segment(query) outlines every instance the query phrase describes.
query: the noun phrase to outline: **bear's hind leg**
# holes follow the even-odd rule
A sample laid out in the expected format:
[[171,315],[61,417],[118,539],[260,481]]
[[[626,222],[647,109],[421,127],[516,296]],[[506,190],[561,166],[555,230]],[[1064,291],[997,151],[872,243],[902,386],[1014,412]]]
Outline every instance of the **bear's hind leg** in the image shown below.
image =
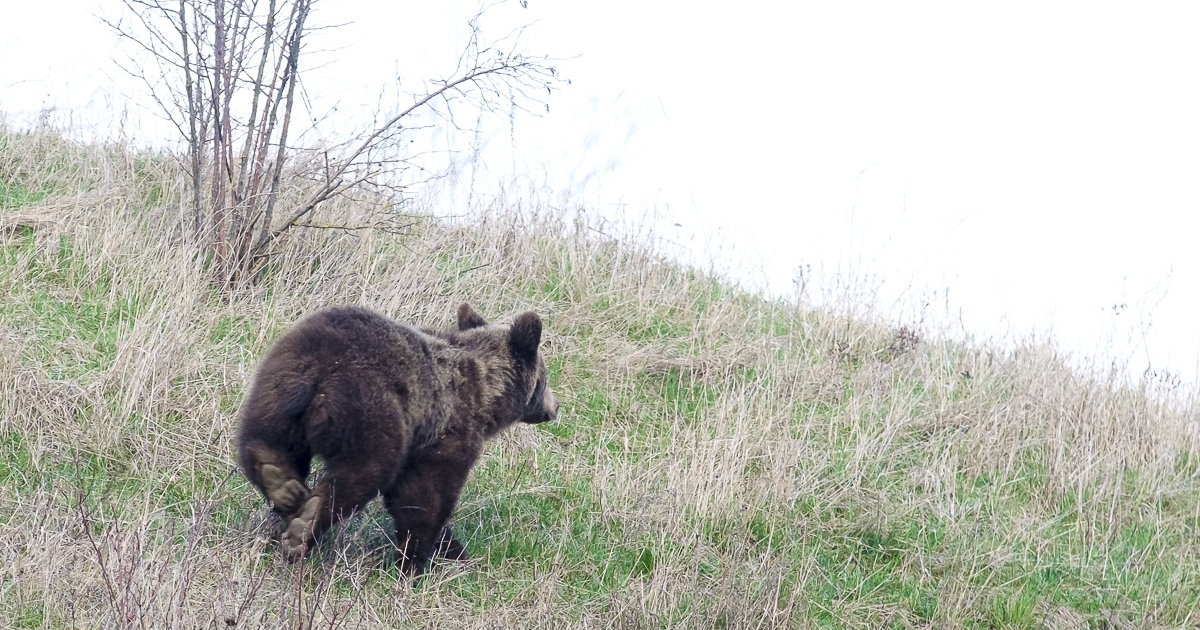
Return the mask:
[[320,483],[312,490],[311,495],[288,522],[281,540],[281,545],[288,558],[295,559],[305,553],[309,546],[331,526],[335,518],[340,519],[347,518],[378,496],[383,474],[371,467],[365,469],[329,461]]
[[315,538],[314,533],[317,521],[317,517],[323,505],[322,494],[313,493],[286,523],[285,528],[280,540],[283,553],[290,560],[300,559],[307,550],[311,542]]

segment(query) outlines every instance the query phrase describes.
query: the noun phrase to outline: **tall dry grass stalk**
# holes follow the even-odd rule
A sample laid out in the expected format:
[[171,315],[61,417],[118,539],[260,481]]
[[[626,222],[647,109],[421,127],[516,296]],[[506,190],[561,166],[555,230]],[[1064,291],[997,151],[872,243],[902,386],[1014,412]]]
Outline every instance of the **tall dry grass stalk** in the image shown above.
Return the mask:
[[[49,135],[5,133],[0,148],[0,176],[27,189],[51,191],[43,200],[0,212],[0,458],[0,617],[14,627],[263,628],[440,627],[1103,627],[1196,626],[1200,565],[1200,435],[1195,398],[1164,396],[1071,372],[1046,345],[1006,351],[921,338],[921,332],[752,295],[703,273],[663,260],[643,241],[606,238],[595,226],[525,199],[482,208],[454,223],[416,214],[402,232],[306,230],[279,252],[257,282],[225,297],[204,279],[203,264],[162,236],[180,233],[178,173],[154,159],[58,141]],[[455,522],[477,558],[466,565],[441,565],[414,591],[389,568],[389,524],[376,507],[348,525],[304,562],[290,565],[275,557],[275,524],[260,499],[233,469],[231,435],[243,388],[268,343],[302,314],[330,304],[358,304],[422,325],[446,327],[463,299],[495,318],[532,308],[545,315],[555,388],[564,406],[556,427],[514,429],[495,444],[473,477]],[[351,221],[360,207],[347,197],[322,210]]]

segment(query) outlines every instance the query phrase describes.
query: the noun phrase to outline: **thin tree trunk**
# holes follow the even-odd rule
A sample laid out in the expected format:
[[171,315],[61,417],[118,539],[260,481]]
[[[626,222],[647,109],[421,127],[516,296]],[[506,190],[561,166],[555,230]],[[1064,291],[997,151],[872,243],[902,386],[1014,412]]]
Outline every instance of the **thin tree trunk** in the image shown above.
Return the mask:
[[[295,88],[298,78],[298,61],[305,22],[312,0],[298,0],[295,21],[289,41],[288,63],[282,86],[287,88],[286,104],[280,133],[277,143],[277,151],[272,178],[267,196],[263,222],[255,249],[261,247],[267,240],[280,185],[282,171],[286,155],[286,144],[294,102]],[[248,267],[252,263],[253,257],[247,254],[246,263]]]
[[190,162],[193,224],[193,236],[199,243],[202,233],[201,192],[201,161],[202,139],[197,136],[197,87],[193,80],[186,14],[186,0],[179,0],[179,20],[182,45],[182,53],[189,131],[188,143]]
[[[264,92],[264,76],[271,48],[270,43],[274,35],[276,0],[269,0],[268,13],[264,29],[262,53],[255,79],[252,85],[253,95],[247,126],[245,143],[240,160],[238,180],[239,184],[239,196],[244,199],[248,198],[257,193],[256,186],[250,180],[248,173],[259,135],[257,132],[259,104]],[[269,104],[271,97],[268,93],[266,102]]]
[[212,183],[212,212],[214,232],[214,248],[218,273],[224,276],[228,255],[224,180],[222,170],[223,146],[227,141],[225,121],[229,118],[223,107],[225,103],[227,86],[224,73],[226,45],[224,0],[214,0],[214,69],[212,99],[212,109],[214,116],[213,166]]
[[[265,113],[277,98],[275,83],[279,76],[279,63],[271,76],[270,85],[266,85],[265,73],[274,39],[277,6],[275,0],[270,0],[262,40],[262,52],[255,78],[251,86],[253,94],[243,149],[239,159],[237,191],[238,198],[245,207],[245,223],[239,228],[237,248],[237,262],[239,269],[249,270],[248,254],[250,246],[254,239],[254,228],[263,215],[259,193],[264,167],[263,163],[273,125],[268,123]],[[260,121],[260,105],[264,113]]]

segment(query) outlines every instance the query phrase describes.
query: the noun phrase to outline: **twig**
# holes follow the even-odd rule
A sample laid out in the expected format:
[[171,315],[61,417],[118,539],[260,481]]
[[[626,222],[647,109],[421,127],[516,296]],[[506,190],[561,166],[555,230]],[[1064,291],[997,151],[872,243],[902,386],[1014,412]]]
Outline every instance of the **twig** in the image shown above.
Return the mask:
[[350,232],[362,230],[376,230],[387,233],[394,234],[402,234],[407,229],[417,224],[414,222],[396,226],[391,226],[383,224],[349,225],[335,225],[308,223],[298,223],[294,226],[313,229],[319,229],[338,230],[346,232]]
[[538,65],[518,57],[516,63],[511,65],[506,61],[497,66],[486,68],[476,68],[464,75],[443,85],[439,88],[421,98],[412,105],[394,116],[369,135],[335,170],[331,178],[333,181],[311,196],[285,224],[272,232],[269,238],[258,242],[252,250],[257,255],[271,242],[295,226],[297,222],[330,197],[340,184],[341,177],[365,151],[375,146],[375,141],[399,122],[434,99],[469,82],[476,82],[489,75],[507,72],[514,72],[520,69],[537,70]]

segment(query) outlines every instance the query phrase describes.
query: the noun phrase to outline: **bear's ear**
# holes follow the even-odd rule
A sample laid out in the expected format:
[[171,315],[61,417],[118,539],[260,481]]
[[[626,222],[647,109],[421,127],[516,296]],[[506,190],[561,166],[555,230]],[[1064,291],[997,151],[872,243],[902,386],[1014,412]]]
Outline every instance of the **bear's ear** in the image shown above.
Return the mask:
[[518,315],[510,329],[510,343],[514,353],[517,357],[527,362],[531,362],[536,358],[542,330],[542,323],[538,315],[531,311]]
[[469,303],[463,302],[458,309],[458,325],[459,331],[465,331],[481,327],[486,326],[487,322],[473,309]]

